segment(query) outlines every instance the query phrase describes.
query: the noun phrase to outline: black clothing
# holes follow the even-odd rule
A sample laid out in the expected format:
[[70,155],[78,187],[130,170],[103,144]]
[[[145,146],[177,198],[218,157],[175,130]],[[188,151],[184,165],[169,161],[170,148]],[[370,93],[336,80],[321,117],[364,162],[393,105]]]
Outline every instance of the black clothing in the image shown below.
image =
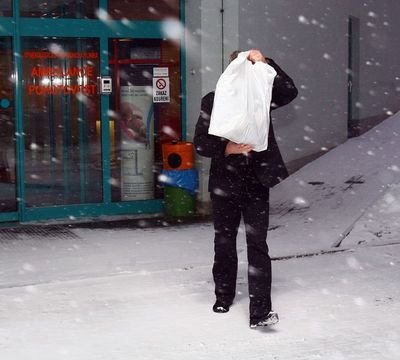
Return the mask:
[[[213,209],[215,235],[214,242],[215,255],[213,269],[213,274],[217,301],[227,304],[231,304],[235,296],[238,263],[236,245],[236,238],[242,215],[245,224],[248,264],[248,278],[250,302],[250,322],[257,322],[266,317],[271,309],[271,262],[266,241],[267,236],[269,212],[269,188],[275,185],[287,177],[288,173],[279,150],[274,134],[272,123],[270,125],[268,139],[268,149],[261,152],[251,151],[248,155],[236,154],[225,156],[225,149],[229,140],[208,134],[209,127],[214,98],[214,92],[210,92],[202,100],[200,116],[196,125],[194,140],[196,150],[200,155],[211,158],[209,185]],[[297,90],[292,80],[273,60],[267,59],[268,63],[278,72],[273,84],[271,110],[290,103],[297,95]]]
[[254,190],[260,186],[259,192],[248,190],[243,182],[242,187],[243,191],[242,195],[227,198],[220,196],[213,196],[212,200],[215,232],[214,245],[215,252],[213,270],[216,298],[225,303],[232,304],[235,294],[238,263],[236,244],[237,234],[242,214],[245,225],[248,265],[248,287],[250,298],[250,320],[254,322],[266,315],[271,309],[271,262],[266,241],[268,226],[269,200],[269,188],[262,188],[261,184],[255,185]]
[[[202,156],[212,158],[211,162],[209,184],[209,192],[214,193],[216,189],[218,193],[223,193],[228,196],[233,192],[237,192],[237,179],[241,166],[246,165],[252,165],[259,181],[266,187],[272,187],[287,177],[288,173],[278,147],[271,122],[269,129],[268,142],[268,149],[261,152],[250,152],[248,156],[236,154],[225,156],[225,148],[229,140],[223,138],[208,134],[209,127],[214,98],[214,92],[210,92],[202,99],[200,116],[196,125],[194,140],[197,153]],[[271,108],[273,110],[289,103],[297,96],[297,90],[291,78],[272,60],[268,59],[269,65],[273,66],[277,73],[273,84]]]

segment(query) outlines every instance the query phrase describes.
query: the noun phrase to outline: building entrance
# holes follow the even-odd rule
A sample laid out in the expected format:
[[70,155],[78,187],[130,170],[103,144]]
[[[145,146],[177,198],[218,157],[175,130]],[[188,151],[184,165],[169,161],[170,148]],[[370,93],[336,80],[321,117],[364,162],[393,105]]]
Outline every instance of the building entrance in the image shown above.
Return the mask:
[[[181,44],[179,39],[170,39],[162,30],[162,18],[150,19],[137,23],[133,20],[119,19],[115,13],[112,21],[100,11],[86,13],[94,7],[71,9],[71,14],[54,6],[65,19],[58,19],[41,10],[25,12],[21,2],[21,12],[16,21],[18,34],[14,33],[13,12],[0,14],[0,109],[0,222],[13,221],[21,222],[116,215],[163,213],[163,194],[157,180],[162,165],[161,146],[163,142],[182,139],[182,93]],[[179,8],[178,2],[174,2],[174,7],[169,10],[175,17]],[[82,16],[82,20],[66,19],[70,16]],[[137,12],[130,14],[132,18],[139,16]],[[7,36],[2,36],[2,31],[8,32]]]
[[100,97],[97,87],[97,79],[100,73],[99,40],[91,38],[83,39],[69,39],[65,38],[49,39],[26,37],[22,39],[22,57],[23,83],[22,92],[23,104],[24,160],[24,189],[25,207],[30,208],[75,204],[98,203],[102,201],[102,160],[101,138],[95,124],[100,118]]

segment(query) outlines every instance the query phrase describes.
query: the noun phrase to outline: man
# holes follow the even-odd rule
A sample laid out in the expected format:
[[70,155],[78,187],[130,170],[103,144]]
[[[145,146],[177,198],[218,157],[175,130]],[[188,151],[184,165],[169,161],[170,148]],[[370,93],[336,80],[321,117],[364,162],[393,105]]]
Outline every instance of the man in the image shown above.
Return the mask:
[[[243,215],[247,244],[250,327],[273,325],[279,321],[278,314],[272,311],[271,296],[271,263],[266,242],[269,218],[269,189],[287,177],[288,173],[277,145],[271,122],[268,137],[268,149],[260,152],[254,152],[249,144],[238,144],[223,138],[208,134],[209,127],[214,98],[214,91],[203,97],[201,105],[201,112],[195,129],[194,144],[199,155],[211,158],[209,189],[212,202],[215,234],[214,243],[215,254],[213,267],[216,301],[213,307],[214,311],[220,313],[228,312],[235,298],[238,263],[236,241],[240,220]],[[247,58],[253,63],[259,61],[266,62],[276,70],[277,74],[273,82],[271,109],[275,109],[291,102],[297,95],[297,90],[291,78],[272,60],[266,57],[258,50],[252,49]],[[231,54],[231,61],[237,57],[238,51]]]

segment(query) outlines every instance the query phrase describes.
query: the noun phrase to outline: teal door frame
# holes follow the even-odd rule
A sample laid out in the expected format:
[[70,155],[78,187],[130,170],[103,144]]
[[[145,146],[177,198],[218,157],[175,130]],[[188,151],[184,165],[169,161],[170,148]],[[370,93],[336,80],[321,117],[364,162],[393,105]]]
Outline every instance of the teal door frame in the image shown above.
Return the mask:
[[[103,174],[102,178],[103,186],[103,202],[92,204],[65,205],[46,207],[28,208],[25,204],[24,143],[23,129],[22,72],[22,56],[14,56],[15,88],[14,96],[15,100],[16,165],[18,212],[0,213],[0,222],[9,221],[18,221],[23,222],[84,217],[94,217],[104,215],[117,215],[162,213],[164,210],[163,199],[116,202],[111,201],[111,186],[109,180],[111,176],[110,159],[110,134],[108,121],[109,99],[107,95],[101,95],[101,133]],[[108,20],[23,18],[19,16],[20,0],[13,0],[13,17],[8,18],[0,17],[0,36],[11,36],[13,40],[14,54],[21,54],[21,37],[31,37],[96,38],[100,39],[100,72],[101,76],[109,75],[108,59],[108,39],[113,38],[127,38],[158,39],[166,38],[161,21],[128,21]],[[186,135],[186,100],[184,43],[185,39],[183,30],[178,39],[173,39],[180,42],[181,54],[181,89],[182,93],[181,118],[182,139],[184,140]],[[184,0],[180,0],[180,21],[184,24]],[[100,11],[107,11],[107,0],[99,0]]]
[[[0,16],[0,37],[7,37],[12,39],[13,41],[14,31],[14,25],[12,21],[12,18],[1,18]],[[17,221],[18,219],[18,213],[19,212],[16,211],[12,212],[0,212],[0,223],[3,222]],[[14,97],[13,102],[15,102],[15,86],[14,89]]]

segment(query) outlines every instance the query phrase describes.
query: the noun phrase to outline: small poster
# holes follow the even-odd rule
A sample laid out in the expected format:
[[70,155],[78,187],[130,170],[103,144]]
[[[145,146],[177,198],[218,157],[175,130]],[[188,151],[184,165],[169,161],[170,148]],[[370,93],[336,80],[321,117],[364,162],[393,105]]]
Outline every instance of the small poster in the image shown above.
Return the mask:
[[154,154],[154,139],[153,135],[154,129],[154,120],[153,113],[152,98],[147,92],[145,86],[121,86],[120,122],[121,130],[121,200],[125,201],[151,199],[154,197],[154,176],[153,172]]

